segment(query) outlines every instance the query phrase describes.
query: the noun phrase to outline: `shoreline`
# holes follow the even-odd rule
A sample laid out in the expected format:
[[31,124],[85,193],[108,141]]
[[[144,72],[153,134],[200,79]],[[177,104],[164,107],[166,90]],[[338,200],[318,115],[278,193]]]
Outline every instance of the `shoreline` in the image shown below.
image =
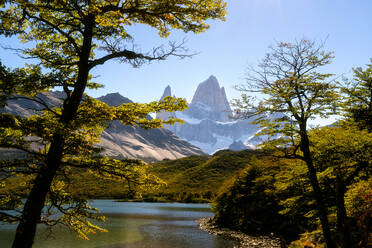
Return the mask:
[[206,231],[210,234],[220,236],[224,238],[237,241],[239,243],[237,248],[282,248],[281,243],[279,238],[267,236],[251,236],[240,231],[232,230],[228,228],[222,228],[217,226],[212,222],[212,218],[203,218],[198,220],[200,229]]

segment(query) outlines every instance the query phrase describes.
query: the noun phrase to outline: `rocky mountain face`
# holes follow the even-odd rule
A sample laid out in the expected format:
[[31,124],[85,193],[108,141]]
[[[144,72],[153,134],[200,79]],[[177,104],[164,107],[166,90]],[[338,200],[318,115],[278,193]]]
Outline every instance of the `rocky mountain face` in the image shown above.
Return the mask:
[[189,107],[184,113],[197,119],[208,119],[214,121],[226,122],[229,121],[229,114],[231,117],[232,112],[227,99],[224,87],[220,87],[216,77],[210,76],[207,80],[199,84]]
[[[174,116],[174,113],[166,112],[159,112],[158,114],[157,112],[156,118],[159,118],[165,120],[169,119],[170,116]],[[161,100],[166,97],[171,96],[171,87],[168,85],[165,89],[163,94],[161,98],[159,99]]]
[[[176,112],[174,115],[178,118],[182,119],[186,122],[182,125],[178,124],[165,127],[178,136],[186,140],[192,144],[200,148],[205,152],[211,154],[222,149],[241,150],[249,148],[255,148],[256,145],[262,142],[262,137],[256,137],[255,134],[259,131],[259,127],[250,123],[252,119],[242,120],[235,120],[228,117],[233,115],[230,106],[228,102],[224,88],[220,86],[216,77],[210,76],[207,80],[199,84],[188,109],[182,112]],[[170,96],[172,93],[169,85],[165,90],[163,96]],[[159,113],[156,118],[168,118],[170,113]]]
[[[109,124],[109,128],[103,131],[100,143],[96,145],[104,148],[104,154],[111,157],[124,158],[138,158],[147,161],[167,159],[174,159],[194,155],[200,155],[204,154],[201,150],[175,135],[167,129],[157,129],[145,130],[138,127],[124,126],[118,121],[114,121]],[[41,105],[29,100],[19,99],[10,101],[7,106],[0,110],[0,112],[6,112],[15,114],[26,117],[38,113],[42,109]],[[50,106],[60,106],[65,96],[63,92],[54,91],[46,94],[40,94],[39,97],[45,101]],[[113,93],[97,98],[111,106],[118,106],[122,104],[131,102],[131,100],[122,96],[118,93]]]

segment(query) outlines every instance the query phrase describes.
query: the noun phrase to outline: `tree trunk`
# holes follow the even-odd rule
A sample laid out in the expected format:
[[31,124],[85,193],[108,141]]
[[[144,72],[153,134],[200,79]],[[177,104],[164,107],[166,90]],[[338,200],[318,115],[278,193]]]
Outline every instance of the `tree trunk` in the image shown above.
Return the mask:
[[345,185],[340,175],[338,174],[337,173],[336,180],[336,195],[337,217],[337,222],[336,226],[337,228],[337,232],[340,238],[342,248],[347,248],[351,247],[349,226],[348,225],[347,221],[347,217],[344,199],[345,192],[346,190]]
[[34,182],[34,185],[28,197],[23,209],[22,216],[21,220],[16,230],[14,241],[12,247],[14,248],[25,247],[32,247],[36,230],[36,226],[40,219],[42,209],[43,209],[47,193],[49,192],[52,181],[55,175],[60,163],[62,155],[63,141],[62,137],[59,135],[55,135],[49,151],[46,161],[46,165],[41,169]]
[[310,145],[308,136],[306,130],[303,126],[301,129],[301,150],[303,153],[304,160],[307,165],[308,169],[308,176],[313,190],[313,194],[316,201],[318,215],[320,219],[324,238],[326,243],[327,248],[334,248],[336,247],[332,239],[330,228],[327,215],[327,211],[321,190],[316,173],[316,169],[315,169],[310,151]]
[[[45,166],[42,167],[35,180],[33,186],[24,206],[21,219],[16,231],[16,234],[13,243],[12,248],[31,248],[33,244],[37,225],[40,220],[42,210],[46,200],[47,194],[50,190],[52,182],[55,177],[60,165],[63,155],[63,151],[65,140],[63,136],[58,133],[54,134],[52,142],[45,161]],[[78,76],[71,97],[64,101],[62,116],[60,122],[66,125],[75,119],[79,105],[82,99],[85,88],[88,80],[89,70],[88,62],[91,51],[94,23],[94,16],[89,15],[85,27],[83,35],[84,38],[78,66]]]

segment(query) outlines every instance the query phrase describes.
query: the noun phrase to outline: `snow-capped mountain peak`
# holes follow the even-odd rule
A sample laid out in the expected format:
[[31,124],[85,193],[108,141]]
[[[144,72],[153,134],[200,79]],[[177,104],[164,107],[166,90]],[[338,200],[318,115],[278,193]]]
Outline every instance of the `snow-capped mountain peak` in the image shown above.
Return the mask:
[[[228,117],[233,114],[227,99],[224,87],[220,87],[217,77],[211,76],[208,79],[199,84],[193,97],[188,109],[182,112],[170,113],[158,113],[157,118],[167,119],[172,115],[185,121],[183,125],[178,124],[165,127],[170,130],[178,136],[186,140],[192,144],[200,148],[205,152],[211,154],[219,150],[228,148],[237,149],[254,148],[258,142],[254,135],[260,130],[256,125],[250,124],[250,120],[233,120]],[[172,94],[169,85],[164,92],[162,98]]]

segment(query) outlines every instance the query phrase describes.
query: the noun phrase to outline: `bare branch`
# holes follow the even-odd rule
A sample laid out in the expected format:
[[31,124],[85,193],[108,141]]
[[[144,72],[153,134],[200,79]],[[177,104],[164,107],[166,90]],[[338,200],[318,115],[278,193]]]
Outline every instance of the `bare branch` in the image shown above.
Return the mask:
[[0,214],[1,218],[5,218],[8,222],[20,221],[21,217],[20,219],[20,216],[11,215],[11,214],[1,211],[0,210]]
[[164,60],[170,56],[175,56],[181,58],[181,59],[194,56],[195,54],[180,53],[183,52],[187,52],[187,49],[184,47],[185,41],[184,39],[181,43],[177,44],[174,42],[169,42],[169,49],[165,49],[164,46],[160,46],[153,49],[152,53],[142,54],[144,53],[135,52],[134,49],[130,50],[126,49],[121,49],[119,43],[107,43],[106,41],[106,46],[100,49],[110,52],[110,54],[104,56],[96,60],[90,61],[89,67],[90,69],[98,65],[104,64],[106,62],[112,59],[117,59],[122,62],[127,62],[131,64],[135,67],[139,66],[146,62],[157,60]]

